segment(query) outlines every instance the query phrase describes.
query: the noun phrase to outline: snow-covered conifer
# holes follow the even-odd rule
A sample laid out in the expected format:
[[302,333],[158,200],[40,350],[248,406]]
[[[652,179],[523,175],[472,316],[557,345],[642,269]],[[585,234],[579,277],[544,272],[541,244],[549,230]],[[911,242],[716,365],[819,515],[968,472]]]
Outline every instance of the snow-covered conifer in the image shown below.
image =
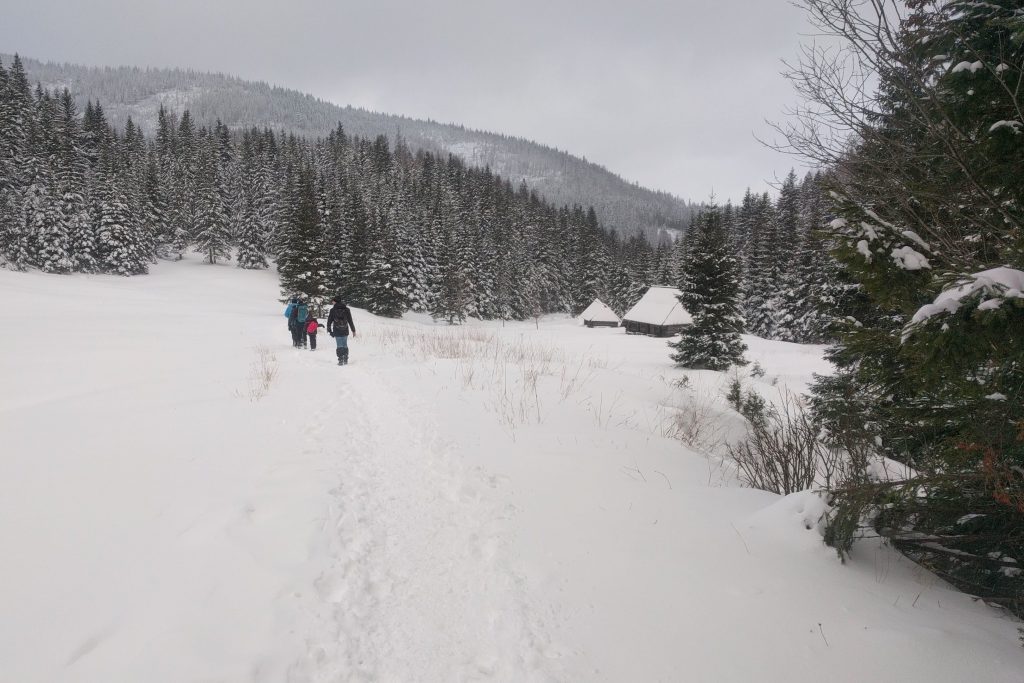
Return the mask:
[[746,347],[739,336],[744,326],[739,306],[738,266],[731,242],[724,229],[721,209],[713,205],[704,209],[696,220],[691,236],[689,255],[681,285],[680,303],[692,317],[692,323],[683,329],[679,340],[670,344],[674,350],[671,358],[682,367],[699,369],[724,370],[733,365],[744,365],[743,353]]

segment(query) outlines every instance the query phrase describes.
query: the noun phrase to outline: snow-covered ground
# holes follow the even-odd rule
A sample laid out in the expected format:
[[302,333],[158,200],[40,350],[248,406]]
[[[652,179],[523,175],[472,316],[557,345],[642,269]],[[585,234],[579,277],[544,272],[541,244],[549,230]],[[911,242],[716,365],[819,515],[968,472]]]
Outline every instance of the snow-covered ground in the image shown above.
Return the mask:
[[[819,540],[814,497],[780,497],[738,487],[731,468],[710,452],[743,429],[722,398],[727,375],[672,369],[664,342],[554,318],[540,323],[479,323],[452,329],[415,318],[387,322],[357,311],[350,367],[335,367],[332,340],[322,333],[317,353],[290,349],[274,274],[191,262],[158,265],[148,277],[128,278],[0,274],[0,682],[247,681],[1021,681],[1024,669],[1016,621],[953,590],[883,546],[865,541],[845,566]],[[801,391],[814,371],[826,372],[820,349],[748,338],[750,353],[768,372],[756,385],[769,398],[783,388]]]

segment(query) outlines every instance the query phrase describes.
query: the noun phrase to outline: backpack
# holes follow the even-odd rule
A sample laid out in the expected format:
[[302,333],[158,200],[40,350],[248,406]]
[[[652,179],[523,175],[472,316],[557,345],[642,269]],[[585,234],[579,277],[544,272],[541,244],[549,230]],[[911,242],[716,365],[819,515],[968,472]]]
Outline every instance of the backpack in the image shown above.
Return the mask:
[[316,334],[318,328],[318,324],[315,319],[311,319],[307,325],[306,328],[308,334]]
[[297,318],[298,322],[303,323],[307,321],[309,312],[307,305],[303,303],[299,303],[297,307]]
[[334,308],[331,312],[333,316],[333,327],[331,330],[335,336],[345,336],[348,332],[348,327],[347,320],[345,315],[348,310],[346,306],[341,305]]
[[289,302],[284,312],[284,316],[290,318],[293,310],[296,304]]

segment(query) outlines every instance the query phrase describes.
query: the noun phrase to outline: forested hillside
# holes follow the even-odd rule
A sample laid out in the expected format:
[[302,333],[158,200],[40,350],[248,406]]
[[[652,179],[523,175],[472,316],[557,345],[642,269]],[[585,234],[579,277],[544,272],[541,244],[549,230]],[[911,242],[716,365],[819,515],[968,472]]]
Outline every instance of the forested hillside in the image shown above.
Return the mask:
[[[445,124],[333,104],[296,91],[224,75],[172,69],[102,68],[47,63],[22,58],[29,81],[57,91],[67,88],[81,111],[89,99],[102,101],[108,121],[121,131],[129,117],[147,134],[155,133],[160,105],[179,115],[188,108],[197,127],[214,127],[218,120],[233,131],[257,127],[314,138],[326,137],[340,123],[348,134],[368,140],[383,134],[393,139],[400,135],[413,152],[424,150],[443,157],[451,152],[471,166],[486,167],[517,185],[522,181],[555,206],[570,205],[593,206],[603,225],[627,236],[640,229],[655,244],[666,230],[684,230],[695,207],[677,197],[631,184],[604,168],[569,153],[522,139]],[[4,55],[2,60],[9,65],[12,57]]]
[[[224,125],[198,126],[187,109],[181,116],[158,108],[156,133],[150,137],[129,118],[122,130],[111,125],[100,102],[88,102],[81,116],[71,93],[32,88],[20,59],[0,74],[0,261],[16,269],[36,268],[48,272],[103,272],[141,275],[156,258],[178,258],[188,248],[200,249],[211,263],[235,257],[242,268],[264,268],[274,261],[282,279],[282,294],[300,292],[321,301],[336,293],[376,313],[394,317],[412,309],[454,322],[468,317],[521,319],[547,313],[578,313],[598,296],[622,314],[653,284],[676,285],[681,279],[688,256],[685,239],[655,247],[637,233],[625,240],[604,229],[593,207],[557,207],[528,189],[450,155],[438,156],[380,136],[370,139],[352,135],[340,126],[318,141],[259,128],[235,133]],[[751,331],[767,337],[796,340],[825,338],[827,330],[813,304],[821,289],[803,286],[815,278],[800,269],[827,263],[813,229],[820,219],[820,185],[810,176],[799,186],[791,173],[776,204],[767,195],[748,197],[738,209],[726,205],[723,227],[738,258]]]

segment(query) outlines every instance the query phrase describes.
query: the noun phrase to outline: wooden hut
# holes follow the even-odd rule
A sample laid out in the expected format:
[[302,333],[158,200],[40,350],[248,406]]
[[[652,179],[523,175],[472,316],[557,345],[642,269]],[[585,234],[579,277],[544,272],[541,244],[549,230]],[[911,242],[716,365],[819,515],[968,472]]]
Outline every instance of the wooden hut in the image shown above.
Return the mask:
[[599,299],[595,299],[593,303],[584,310],[580,317],[586,327],[619,327],[620,320],[613,310],[605,304]]
[[623,318],[623,325],[629,334],[642,334],[659,337],[668,337],[677,334],[686,326],[692,323],[692,317],[682,306],[678,299],[680,293],[678,289],[670,287],[651,286],[637,304],[628,311]]

